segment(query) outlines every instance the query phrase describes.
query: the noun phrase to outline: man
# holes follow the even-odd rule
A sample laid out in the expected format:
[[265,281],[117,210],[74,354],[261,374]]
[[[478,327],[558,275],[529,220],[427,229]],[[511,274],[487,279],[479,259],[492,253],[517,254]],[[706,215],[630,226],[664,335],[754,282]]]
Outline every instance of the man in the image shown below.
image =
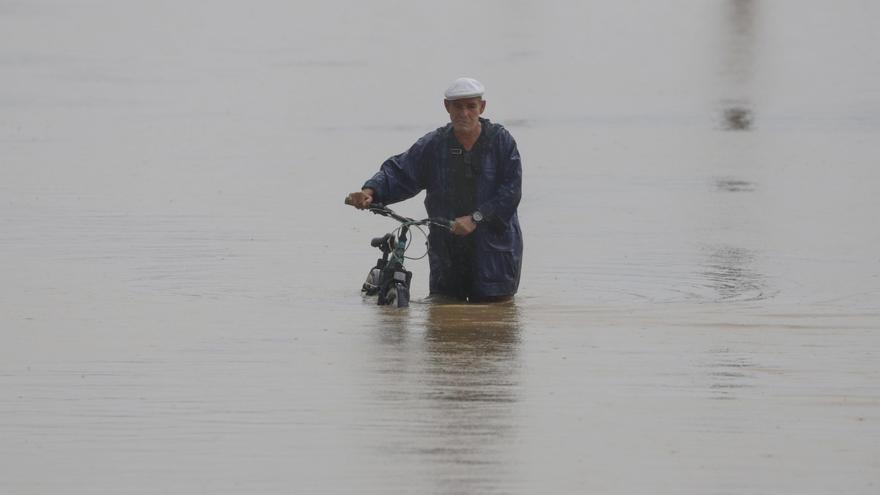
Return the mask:
[[425,135],[404,153],[391,157],[382,164],[379,171],[363,185],[362,190],[349,195],[350,203],[362,210],[374,202],[392,204],[412,197],[426,189],[425,207],[429,216],[454,219],[452,232],[432,226],[428,239],[431,296],[445,296],[473,302],[490,302],[510,299],[517,291],[520,278],[523,245],[517,210],[521,195],[521,159],[514,139],[505,128],[480,117],[485,110],[484,86],[474,78],[459,78],[445,92],[444,104],[450,118],[450,123]]

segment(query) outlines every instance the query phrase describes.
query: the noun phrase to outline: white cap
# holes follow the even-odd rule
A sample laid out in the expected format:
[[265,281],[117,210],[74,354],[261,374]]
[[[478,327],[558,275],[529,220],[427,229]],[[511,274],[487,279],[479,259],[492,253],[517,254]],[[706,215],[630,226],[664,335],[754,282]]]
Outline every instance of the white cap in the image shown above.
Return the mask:
[[477,97],[482,97],[485,91],[483,84],[476,80],[471,78],[458,78],[448,88],[445,93],[445,98],[448,100],[454,100]]

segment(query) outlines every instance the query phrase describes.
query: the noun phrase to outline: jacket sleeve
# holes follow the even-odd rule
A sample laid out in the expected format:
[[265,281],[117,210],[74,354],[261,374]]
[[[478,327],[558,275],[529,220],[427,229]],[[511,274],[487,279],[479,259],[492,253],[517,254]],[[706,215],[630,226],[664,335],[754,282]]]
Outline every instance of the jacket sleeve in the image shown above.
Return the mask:
[[393,204],[413,197],[426,187],[426,173],[428,150],[430,140],[430,134],[421,138],[405,152],[391,157],[382,164],[379,171],[362,186],[372,188],[375,192],[375,201],[387,204]]
[[478,210],[487,218],[497,218],[506,223],[516,211],[521,198],[522,173],[521,158],[515,140],[506,130],[502,129],[498,141],[498,186],[496,190],[496,194],[487,201],[479,205]]

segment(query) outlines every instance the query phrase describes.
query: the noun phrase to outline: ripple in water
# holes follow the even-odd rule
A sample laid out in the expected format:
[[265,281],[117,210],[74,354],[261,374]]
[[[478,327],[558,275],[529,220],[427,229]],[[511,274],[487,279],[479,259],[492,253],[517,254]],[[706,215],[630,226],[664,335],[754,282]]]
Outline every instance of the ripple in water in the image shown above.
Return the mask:
[[724,192],[753,192],[755,189],[755,184],[752,182],[740,179],[728,177],[716,179],[715,184],[717,190]]
[[706,284],[714,293],[714,300],[719,302],[738,301],[757,301],[767,299],[769,295],[766,276],[755,270],[753,266],[756,255],[753,251],[746,249],[728,245],[709,247],[706,260],[700,273]]

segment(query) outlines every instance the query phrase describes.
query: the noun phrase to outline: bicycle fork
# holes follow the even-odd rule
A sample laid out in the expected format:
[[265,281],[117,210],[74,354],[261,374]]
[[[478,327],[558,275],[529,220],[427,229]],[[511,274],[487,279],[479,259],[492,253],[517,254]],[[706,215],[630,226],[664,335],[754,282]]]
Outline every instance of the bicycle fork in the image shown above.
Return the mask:
[[377,264],[369,273],[366,281],[363,285],[362,290],[367,296],[378,295],[377,305],[395,305],[399,307],[406,307],[409,303],[409,292],[412,276],[412,272],[406,270],[403,265],[407,239],[408,228],[403,226],[397,239],[391,234],[387,234],[383,237],[373,239],[371,245],[380,249],[383,253],[383,257],[377,260]]

